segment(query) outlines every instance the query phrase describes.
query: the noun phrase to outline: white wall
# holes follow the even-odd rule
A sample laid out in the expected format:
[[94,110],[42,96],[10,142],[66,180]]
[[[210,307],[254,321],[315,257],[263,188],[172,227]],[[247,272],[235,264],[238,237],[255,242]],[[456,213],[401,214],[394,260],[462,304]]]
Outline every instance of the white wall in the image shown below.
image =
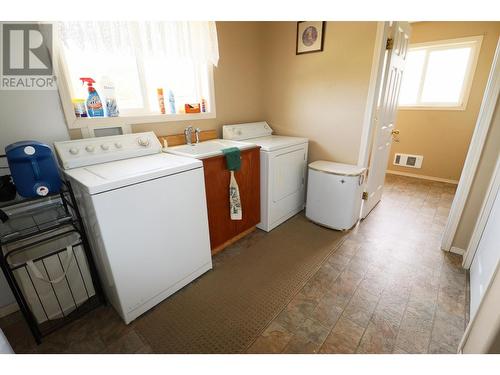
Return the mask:
[[0,153],[4,153],[5,146],[14,142],[22,140],[37,140],[42,142],[51,143],[57,140],[62,140],[69,139],[68,132],[60,103],[59,96],[57,91],[0,91]]
[[[0,91],[0,154],[5,154],[5,146],[17,141],[26,140],[35,140],[50,144],[56,141],[69,139],[68,132],[60,104],[58,91]],[[2,274],[0,277],[0,308],[13,303],[14,298]],[[0,158],[0,165],[5,167],[6,163],[5,158]],[[6,174],[8,170],[0,169],[0,174]]]

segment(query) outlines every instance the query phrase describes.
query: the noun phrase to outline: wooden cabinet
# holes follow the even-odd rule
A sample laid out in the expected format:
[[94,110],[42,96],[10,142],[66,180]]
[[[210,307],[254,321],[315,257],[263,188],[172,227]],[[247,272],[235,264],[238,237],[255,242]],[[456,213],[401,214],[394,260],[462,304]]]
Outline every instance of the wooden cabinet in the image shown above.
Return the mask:
[[252,230],[260,221],[260,147],[241,151],[241,169],[234,173],[239,187],[242,209],[242,220],[230,220],[229,192],[230,172],[227,170],[225,156],[219,156],[203,159],[209,226],[212,254],[216,253]]

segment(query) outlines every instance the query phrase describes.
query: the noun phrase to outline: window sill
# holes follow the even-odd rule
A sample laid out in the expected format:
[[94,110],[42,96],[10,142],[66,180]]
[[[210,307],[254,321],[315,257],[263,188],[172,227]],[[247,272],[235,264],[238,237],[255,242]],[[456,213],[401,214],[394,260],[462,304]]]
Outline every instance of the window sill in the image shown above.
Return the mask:
[[415,111],[423,110],[427,111],[431,110],[446,111],[464,111],[466,110],[466,106],[448,106],[450,107],[444,106],[398,106],[398,110],[417,110]]
[[162,114],[140,115],[127,115],[116,117],[99,117],[75,118],[74,122],[68,128],[85,128],[91,126],[93,127],[115,125],[128,125],[139,124],[156,123],[197,120],[212,119],[216,118],[216,112],[204,112],[206,113],[182,114]]

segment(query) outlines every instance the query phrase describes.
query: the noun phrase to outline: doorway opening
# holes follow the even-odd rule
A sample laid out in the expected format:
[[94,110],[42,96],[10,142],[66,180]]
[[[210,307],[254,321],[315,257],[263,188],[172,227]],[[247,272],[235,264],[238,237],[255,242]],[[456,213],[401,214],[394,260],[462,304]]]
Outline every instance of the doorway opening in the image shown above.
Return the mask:
[[[366,150],[367,157],[360,154],[359,165],[369,165],[369,174],[362,217],[365,218],[381,199],[385,182],[404,181],[415,187],[405,194],[417,193],[418,187],[427,186],[431,190],[441,191],[442,202],[438,202],[436,193],[431,193],[431,200],[423,201],[418,209],[434,215],[429,227],[433,226],[446,235],[451,211],[458,222],[461,213],[453,209],[455,192],[465,166],[464,174],[473,176],[474,170],[467,166],[468,152],[483,141],[476,135],[483,102],[500,32],[497,24],[492,22],[418,22],[410,24],[395,21],[392,25],[380,25],[380,34],[390,41],[385,44],[378,57],[378,75],[372,70],[372,86],[379,95],[372,95],[373,115],[364,117],[371,125]],[[462,254],[465,247],[452,246],[454,232],[449,231],[449,244],[439,244],[442,249]],[[395,68],[403,71],[400,83],[397,75],[390,74]],[[395,194],[403,202],[410,198],[403,194]],[[414,210],[419,205],[418,200],[412,203]],[[458,188],[458,194],[464,195],[463,189]],[[408,38],[406,47],[404,37]]]

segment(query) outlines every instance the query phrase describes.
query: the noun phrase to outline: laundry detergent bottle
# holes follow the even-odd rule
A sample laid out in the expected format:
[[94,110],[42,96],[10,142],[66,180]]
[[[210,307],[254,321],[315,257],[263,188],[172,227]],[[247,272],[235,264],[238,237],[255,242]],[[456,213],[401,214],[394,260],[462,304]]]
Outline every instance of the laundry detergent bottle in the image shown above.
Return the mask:
[[113,82],[108,76],[103,76],[101,79],[102,85],[102,89],[101,94],[104,94],[106,106],[106,112],[107,116],[111,117],[115,117],[119,116],[119,109],[117,103],[115,91],[115,87]]
[[97,92],[92,85],[96,82],[91,78],[80,78],[83,84],[87,83],[88,93],[88,97],[86,102],[88,115],[91,117],[104,117],[104,111],[103,107],[102,102]]

